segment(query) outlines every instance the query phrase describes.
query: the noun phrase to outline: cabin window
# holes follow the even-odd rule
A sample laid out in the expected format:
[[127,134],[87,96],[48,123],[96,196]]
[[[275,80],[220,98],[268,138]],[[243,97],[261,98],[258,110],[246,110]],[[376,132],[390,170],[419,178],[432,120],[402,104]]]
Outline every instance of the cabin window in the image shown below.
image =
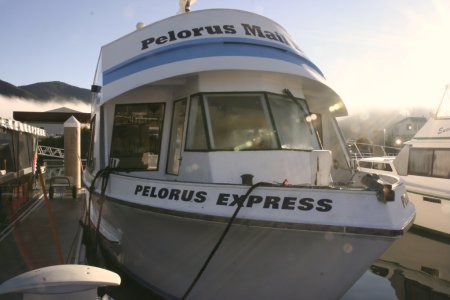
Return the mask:
[[19,148],[18,146],[19,156],[19,169],[23,169],[31,167],[31,158],[30,154],[32,146],[33,145],[29,145],[27,136],[25,133],[19,132],[18,135],[18,140]]
[[372,167],[372,162],[360,161],[358,163],[359,167],[364,168],[366,168],[371,169]]
[[3,170],[7,172],[12,172],[14,171],[13,146],[12,135],[5,130],[4,129],[0,129],[0,170]]
[[172,120],[170,139],[168,160],[167,165],[167,173],[175,175],[178,175],[180,163],[181,163],[181,156],[183,136],[184,127],[186,112],[186,106],[187,99],[175,101],[174,106]]
[[191,102],[189,115],[190,115],[189,119],[188,130],[186,145],[187,149],[196,151],[201,150],[208,150],[206,132],[203,110],[203,103],[200,96],[195,96],[191,98]]
[[408,166],[408,175],[414,175],[425,176],[443,178],[450,178],[450,149],[431,149],[411,148],[410,151]]
[[450,178],[450,149],[435,149],[434,152],[433,168],[432,173],[434,177],[449,178]]
[[111,160],[115,160],[115,166],[121,168],[140,170],[157,170],[158,168],[164,110],[164,103],[143,103],[141,104],[118,104],[115,108],[114,125],[111,146]]
[[393,171],[391,166],[389,164],[383,163],[379,163],[375,164],[375,169],[385,171],[389,171],[389,172]]
[[282,149],[293,149],[310,150],[319,148],[315,132],[311,123],[306,121],[308,115],[307,108],[305,103],[278,95],[269,95],[269,101],[272,113],[273,113],[275,124],[280,141]]
[[308,114],[305,102],[299,99],[294,99],[285,96],[260,93],[224,93],[222,94],[204,94],[195,96],[191,99],[186,144],[186,150],[196,151],[221,150],[235,151],[256,150],[275,150],[279,149],[306,150],[319,149],[319,143],[311,122],[305,122]]
[[431,176],[431,172],[432,164],[433,153],[432,149],[410,149],[409,159],[408,166],[408,174],[413,175],[427,176]]
[[248,150],[277,149],[277,144],[274,133],[274,129],[271,123],[267,107],[262,94],[249,94],[233,95],[224,94],[222,95],[205,95],[205,111],[208,118],[210,130],[210,141],[212,149],[219,150],[236,150],[234,151]]

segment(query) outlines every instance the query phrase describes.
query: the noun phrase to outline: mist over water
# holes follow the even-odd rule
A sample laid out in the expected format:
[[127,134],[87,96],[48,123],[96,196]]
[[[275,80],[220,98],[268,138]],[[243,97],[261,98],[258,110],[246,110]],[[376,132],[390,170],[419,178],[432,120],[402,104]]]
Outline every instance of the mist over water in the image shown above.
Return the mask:
[[81,112],[90,112],[90,105],[81,100],[75,99],[66,100],[68,99],[54,99],[47,101],[26,99],[15,97],[10,97],[0,96],[0,117],[11,119],[13,119],[13,111],[41,112],[43,112],[63,107],[69,108]]

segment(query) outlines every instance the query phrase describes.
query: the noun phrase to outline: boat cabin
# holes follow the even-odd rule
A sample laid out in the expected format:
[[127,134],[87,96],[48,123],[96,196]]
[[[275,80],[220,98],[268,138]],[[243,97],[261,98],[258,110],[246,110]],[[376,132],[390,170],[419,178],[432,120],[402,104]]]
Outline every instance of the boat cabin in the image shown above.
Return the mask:
[[[138,30],[102,48],[94,83],[92,125],[93,129],[92,143],[100,146],[91,149],[88,161],[88,168],[99,170],[108,166],[147,178],[208,183],[241,183],[243,178],[252,178],[256,181],[281,182],[310,185],[328,185],[331,179],[330,174],[338,169],[349,170],[349,160],[335,117],[347,114],[345,107],[336,93],[326,86],[320,70],[306,58],[281,27],[272,21],[247,12],[231,10],[208,10],[208,15],[201,11],[176,16],[192,23],[192,28],[204,28],[197,38],[192,31],[181,28],[167,32],[167,27],[176,28],[170,18]],[[214,22],[228,22],[217,27]],[[274,33],[274,39],[268,39],[269,33]],[[218,32],[205,30],[209,26]],[[209,16],[217,14],[217,20]],[[171,35],[177,36],[172,42]],[[131,49],[131,45],[140,47]]]

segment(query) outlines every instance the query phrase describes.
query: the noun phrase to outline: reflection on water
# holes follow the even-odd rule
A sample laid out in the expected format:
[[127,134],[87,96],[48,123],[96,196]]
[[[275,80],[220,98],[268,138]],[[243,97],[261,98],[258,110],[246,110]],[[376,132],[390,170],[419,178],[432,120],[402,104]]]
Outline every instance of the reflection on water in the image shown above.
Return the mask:
[[414,232],[410,232],[400,240],[392,245],[373,266],[372,269],[375,273],[388,279],[394,289],[398,299],[450,299],[450,244],[448,241],[431,239],[427,237]]
[[413,229],[402,238],[395,242],[372,266],[363,276],[347,293],[343,299],[418,299],[450,299],[450,240],[441,238],[433,237],[424,233]]

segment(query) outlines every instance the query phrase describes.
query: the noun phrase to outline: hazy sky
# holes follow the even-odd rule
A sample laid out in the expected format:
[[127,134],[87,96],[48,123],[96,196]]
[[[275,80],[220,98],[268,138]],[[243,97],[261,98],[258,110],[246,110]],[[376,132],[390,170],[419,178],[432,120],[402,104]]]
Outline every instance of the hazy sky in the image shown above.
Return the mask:
[[[438,105],[446,84],[450,82],[450,0],[280,0],[199,0],[192,6],[192,10],[212,8],[233,8],[251,11],[264,15],[276,21],[286,29],[305,53],[323,72],[329,83],[343,99],[350,113],[369,108],[422,106],[432,108]],[[61,81],[84,88],[90,88],[101,46],[134,30],[138,22],[150,23],[174,15],[178,10],[178,0],[81,0],[75,1],[53,0],[0,0],[0,79],[16,85],[23,85],[46,81]]]

